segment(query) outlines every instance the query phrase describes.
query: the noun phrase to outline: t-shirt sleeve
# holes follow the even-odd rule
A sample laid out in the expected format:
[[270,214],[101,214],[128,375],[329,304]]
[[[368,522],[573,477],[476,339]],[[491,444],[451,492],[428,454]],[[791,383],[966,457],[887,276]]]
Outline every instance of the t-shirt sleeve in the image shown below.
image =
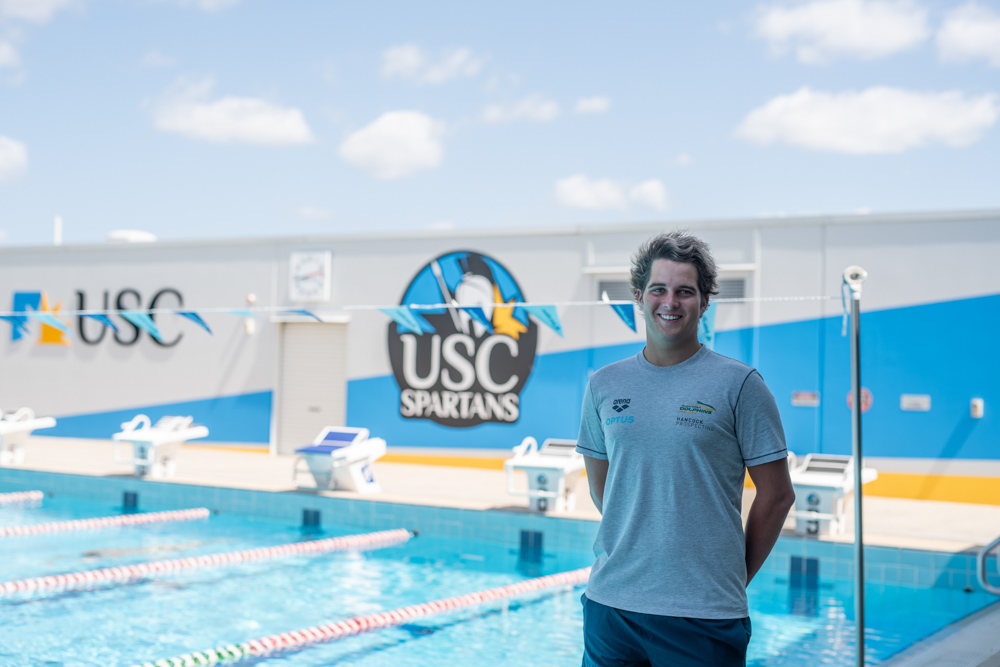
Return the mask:
[[588,382],[584,395],[581,416],[581,422],[577,442],[576,451],[586,456],[597,459],[608,460],[604,437],[604,432],[596,402],[593,396],[592,384]]
[[753,371],[744,381],[736,404],[736,432],[744,463],[748,468],[788,457],[785,438],[778,409],[772,394],[757,371]]

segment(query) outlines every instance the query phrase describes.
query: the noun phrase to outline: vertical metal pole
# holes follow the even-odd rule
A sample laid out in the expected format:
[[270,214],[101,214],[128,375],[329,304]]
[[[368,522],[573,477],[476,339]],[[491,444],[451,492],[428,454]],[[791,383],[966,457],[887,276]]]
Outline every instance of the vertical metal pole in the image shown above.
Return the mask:
[[855,573],[855,594],[854,599],[856,626],[856,667],[864,667],[865,646],[864,637],[865,624],[864,615],[864,560],[863,537],[862,492],[862,471],[863,465],[862,452],[861,419],[862,410],[860,348],[860,303],[862,284],[868,275],[861,267],[853,266],[847,268],[844,273],[844,280],[851,290],[851,365],[852,397],[852,452],[854,464],[854,493],[855,527],[854,557]]

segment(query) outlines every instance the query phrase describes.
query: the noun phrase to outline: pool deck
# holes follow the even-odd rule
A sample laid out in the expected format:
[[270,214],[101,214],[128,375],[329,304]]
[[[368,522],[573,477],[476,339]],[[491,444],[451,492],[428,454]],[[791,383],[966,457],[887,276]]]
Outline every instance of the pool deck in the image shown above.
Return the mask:
[[[1000,534],[1000,506],[877,497],[864,497],[865,544],[972,554]],[[527,511],[527,498],[508,494],[506,474],[501,470],[476,467],[378,461],[374,466],[383,490],[378,495],[323,491],[324,495],[371,499],[399,503],[487,510]],[[291,479],[295,456],[272,456],[264,452],[233,447],[186,444],[177,460],[177,474],[166,482],[272,491],[290,491],[296,488]],[[98,476],[131,474],[131,465],[115,463],[113,441],[43,437],[35,436],[25,445],[24,469]],[[576,510],[554,515],[597,521],[601,518],[589,496],[585,477],[576,486]],[[406,450],[405,456],[390,448],[390,458],[440,462],[442,450]],[[847,502],[847,527],[842,535],[818,538],[838,542],[854,542],[853,509]],[[744,520],[754,496],[753,489],[745,489],[743,509]],[[509,451],[481,452],[483,458],[507,456]],[[787,520],[783,534],[793,535],[794,520]],[[516,483],[525,488],[524,475],[517,475]],[[309,484],[308,472],[299,479]]]

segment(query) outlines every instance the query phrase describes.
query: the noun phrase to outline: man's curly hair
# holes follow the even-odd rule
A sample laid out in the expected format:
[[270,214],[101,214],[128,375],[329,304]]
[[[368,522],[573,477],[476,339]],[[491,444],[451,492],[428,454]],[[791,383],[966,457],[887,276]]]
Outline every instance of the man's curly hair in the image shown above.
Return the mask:
[[671,232],[651,238],[640,247],[632,258],[632,266],[630,276],[630,284],[634,296],[637,300],[648,284],[652,265],[656,259],[665,259],[694,264],[698,272],[698,289],[703,297],[710,297],[718,293],[716,266],[708,245],[698,238],[683,232]]

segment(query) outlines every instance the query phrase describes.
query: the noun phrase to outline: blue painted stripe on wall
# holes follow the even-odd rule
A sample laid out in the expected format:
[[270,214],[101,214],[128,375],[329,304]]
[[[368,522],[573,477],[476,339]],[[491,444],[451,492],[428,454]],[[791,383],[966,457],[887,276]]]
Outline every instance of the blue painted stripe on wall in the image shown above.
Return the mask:
[[139,413],[145,414],[154,422],[162,416],[173,415],[192,415],[196,423],[208,426],[209,435],[204,442],[269,443],[270,427],[272,391],[260,392],[159,405],[136,407],[122,410],[71,416],[57,416],[57,426],[35,433],[44,436],[108,439],[120,429],[120,425],[132,419]]
[[390,375],[348,382],[347,425],[369,427],[372,437],[383,437],[389,446],[408,446],[454,448],[512,448],[530,434],[541,443],[544,438],[577,438],[580,408],[588,376],[587,371],[635,354],[642,348],[642,344],[627,344],[535,356],[534,368],[520,395],[520,419],[514,424],[484,424],[467,428],[449,428],[427,420],[405,419],[399,413],[399,389],[394,377]]
[[[862,382],[874,395],[872,407],[863,417],[863,443],[866,456],[931,458],[1000,459],[995,433],[1000,432],[1000,381],[1000,352],[993,339],[1000,328],[1000,294],[978,298],[862,313]],[[718,332],[715,351],[751,364],[755,335],[759,357],[756,364],[776,399],[783,421],[789,448],[796,453],[850,453],[850,411],[845,402],[850,388],[849,340],[841,335],[841,317],[833,317],[772,325]],[[577,436],[579,408],[589,371],[639,352],[641,343],[540,355],[520,399],[521,416],[517,424],[487,424],[465,429],[447,428],[425,420],[406,420],[398,414],[399,389],[391,375],[348,382],[348,425],[366,427],[393,446],[510,448],[528,434],[537,438]],[[931,394],[932,410],[926,413],[904,412],[899,408],[900,394]],[[820,408],[792,407],[792,391],[820,391]],[[984,398],[986,409],[983,419],[972,419],[968,404],[973,397]]]
[[[862,313],[862,384],[873,392],[873,407],[863,418],[865,454],[871,456],[1000,460],[995,433],[1000,433],[1000,350],[993,341],[1000,326],[1000,295]],[[465,429],[446,428],[429,421],[404,419],[398,414],[399,390],[392,375],[348,381],[347,424],[371,429],[373,436],[384,437],[389,445],[453,448],[510,448],[527,436],[574,438],[578,430],[579,410],[589,371],[639,352],[642,343],[620,345],[540,355],[521,395],[519,421],[514,424],[487,424]],[[716,351],[751,364],[756,335],[759,369],[778,402],[790,449],[800,455],[811,452],[848,453],[851,447],[850,414],[845,402],[850,385],[848,339],[840,336],[841,318],[832,317],[717,333]],[[166,414],[190,414],[210,429],[209,441],[261,443],[269,442],[272,392],[262,392],[93,414],[60,417],[56,428],[37,432],[41,435],[107,438],[140,411],[155,419]],[[903,412],[898,404],[902,393],[931,394],[932,410],[926,413]],[[792,391],[820,391],[820,408],[791,407]],[[985,417],[974,420],[969,413],[969,400],[975,397],[985,399]]]

